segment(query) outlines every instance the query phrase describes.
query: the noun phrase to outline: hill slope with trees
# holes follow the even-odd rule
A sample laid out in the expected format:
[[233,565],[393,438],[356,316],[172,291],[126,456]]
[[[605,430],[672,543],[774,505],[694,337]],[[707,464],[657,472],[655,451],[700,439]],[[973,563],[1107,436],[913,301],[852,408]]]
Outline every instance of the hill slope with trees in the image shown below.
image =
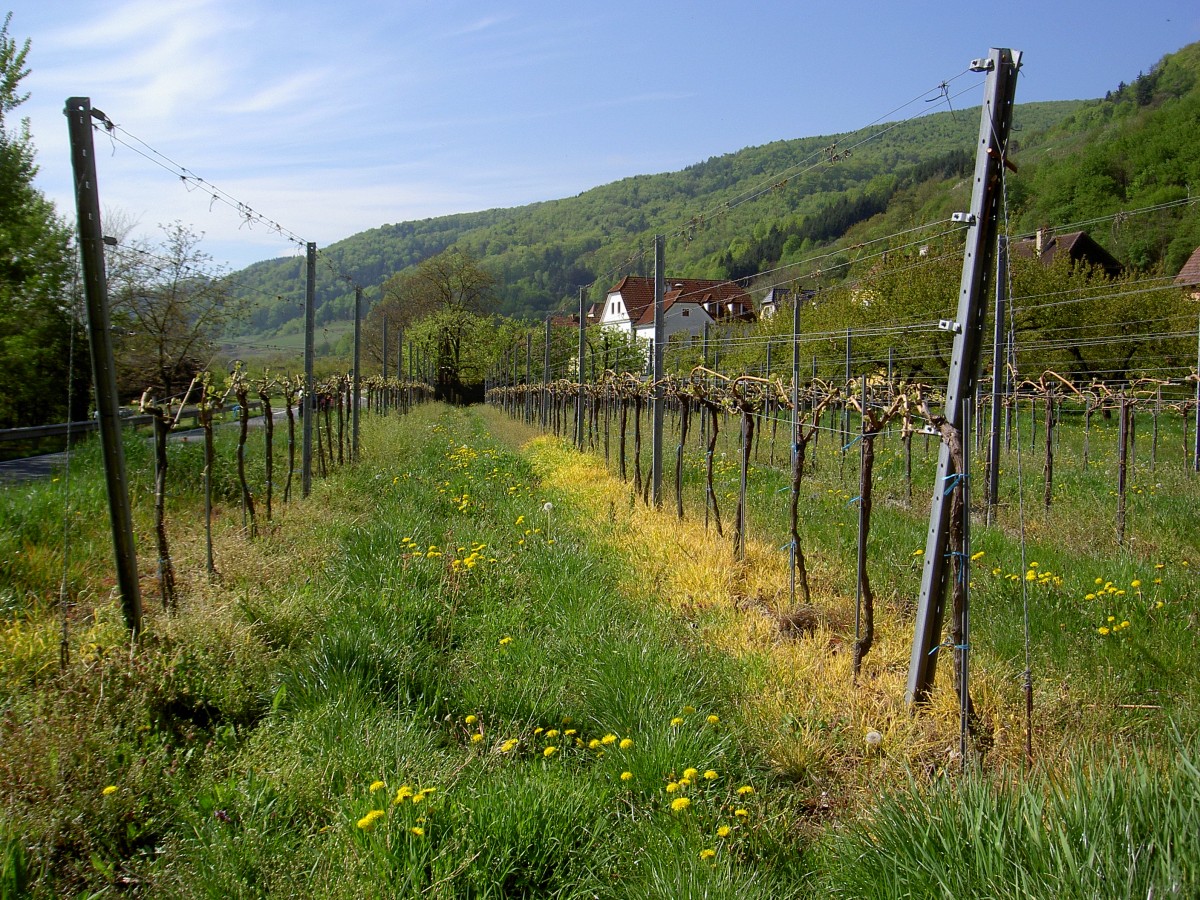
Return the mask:
[[[635,176],[556,201],[384,225],[323,248],[317,288],[317,324],[326,325],[351,318],[354,296],[339,272],[370,288],[454,246],[470,253],[495,277],[499,313],[532,319],[554,309],[573,308],[581,284],[595,300],[624,273],[648,273],[652,235],[666,233],[670,271],[678,276],[743,279],[826,252],[833,271],[850,256],[841,249],[944,219],[967,203],[979,110],[945,110],[850,133],[781,141],[709,159],[678,172]],[[1009,231],[1027,234],[1042,226],[1084,228],[1128,268],[1141,273],[1174,274],[1200,241],[1200,215],[1188,199],[1200,179],[1200,148],[1191,137],[1200,118],[1200,45],[1191,45],[1167,57],[1128,84],[1121,82],[1104,99],[1018,105],[1010,157],[1018,169],[1009,182]],[[253,307],[241,335],[277,335],[301,330],[304,262],[288,258],[261,262],[234,276]]]

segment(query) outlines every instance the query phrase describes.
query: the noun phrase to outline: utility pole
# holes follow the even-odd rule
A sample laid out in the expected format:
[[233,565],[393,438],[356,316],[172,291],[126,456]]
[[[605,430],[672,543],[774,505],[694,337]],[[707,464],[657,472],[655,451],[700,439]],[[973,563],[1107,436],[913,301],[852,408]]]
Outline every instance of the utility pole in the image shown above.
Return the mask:
[[652,463],[651,467],[652,489],[651,495],[654,508],[662,508],[662,481],[665,391],[662,384],[665,340],[664,301],[665,274],[664,239],[662,235],[656,235],[654,239],[655,268],[654,283],[654,334],[652,351],[651,396],[653,406],[652,419]]
[[[973,60],[970,70],[987,73],[979,133],[970,212],[954,214],[953,220],[967,224],[964,261],[956,320],[939,323],[954,335],[944,414],[947,424],[962,434],[962,398],[970,396],[978,373],[983,315],[981,288],[995,245],[1000,184],[1011,123],[1020,52],[993,48],[986,59]],[[951,497],[968,473],[954,473],[949,444],[942,439],[932,501],[905,700],[911,705],[927,700],[934,681],[944,610]]]
[[307,498],[311,492],[313,423],[316,406],[314,402],[314,349],[315,315],[316,243],[308,242],[306,246],[306,276],[304,359],[304,394],[301,405],[302,419],[302,466],[301,475],[302,497]]
[[354,329],[354,343],[352,393],[352,450],[353,458],[357,463],[359,454],[359,423],[361,344],[361,310],[363,295],[363,289],[355,284]]
[[136,638],[142,628],[142,610],[134,539],[117,398],[115,367],[112,348],[102,231],[92,125],[93,118],[110,127],[112,122],[102,112],[91,107],[90,98],[76,97],[67,100],[64,113],[68,119],[72,164],[74,172],[79,244],[83,271],[94,384],[114,548],[117,582],[122,598],[122,610],[126,625]]

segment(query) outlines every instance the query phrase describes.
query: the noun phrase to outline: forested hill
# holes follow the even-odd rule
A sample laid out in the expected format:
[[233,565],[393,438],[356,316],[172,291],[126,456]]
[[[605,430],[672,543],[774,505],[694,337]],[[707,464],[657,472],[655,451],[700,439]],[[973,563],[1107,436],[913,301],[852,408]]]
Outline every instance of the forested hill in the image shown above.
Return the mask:
[[[317,323],[350,318],[353,298],[337,269],[368,287],[456,243],[470,251],[501,279],[501,313],[533,316],[575,300],[579,285],[594,283],[597,297],[656,233],[668,234],[667,254],[672,275],[739,278],[811,255],[815,249],[859,241],[936,220],[966,206],[979,118],[977,108],[944,111],[851,133],[781,141],[713,158],[678,172],[631,177],[562,200],[381,226],[321,249],[327,265],[318,266]],[[1188,185],[1200,186],[1200,143],[1194,139],[1200,119],[1200,47],[1198,43],[1169,56],[1126,86],[1114,72],[1114,88],[1104,100],[1018,104],[1011,156],[1020,172],[1010,179],[1010,213],[1020,231],[1085,222],[1119,212],[1188,198]],[[1173,206],[1160,215],[1132,217],[1118,228],[1107,222],[1092,234],[1126,263],[1148,270],[1176,268],[1200,242],[1200,220],[1193,206]],[[253,294],[254,312],[244,328],[253,334],[295,330],[302,314],[303,261],[295,258],[260,262],[237,274],[236,281]]]

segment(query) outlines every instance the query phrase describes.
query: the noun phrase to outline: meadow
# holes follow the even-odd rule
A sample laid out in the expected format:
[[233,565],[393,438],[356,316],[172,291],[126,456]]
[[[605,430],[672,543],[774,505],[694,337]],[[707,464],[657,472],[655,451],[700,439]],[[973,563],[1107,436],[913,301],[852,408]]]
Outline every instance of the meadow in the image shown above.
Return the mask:
[[[685,447],[685,517],[648,507],[606,460],[602,433],[588,454],[490,408],[454,409],[429,403],[407,414],[365,418],[360,462],[331,471],[307,500],[281,505],[252,541],[243,527],[232,437],[219,442],[214,576],[205,575],[198,444],[172,444],[168,521],[181,597],[176,611],[154,609],[152,455],[140,439],[127,441],[147,615],[143,635],[131,642],[115,601],[97,450],[81,449],[67,478],[6,488],[0,495],[0,710],[0,893],[4,896],[269,896],[602,897],[1191,896],[1200,891],[1200,749],[1196,676],[1199,477],[1189,472],[1178,422],[1166,421],[1151,467],[1144,429],[1135,452],[1124,545],[1114,538],[1115,423],[1093,421],[1085,470],[1078,421],[1063,417],[1052,506],[1043,507],[1036,436],[1018,431],[1006,456],[996,524],[973,526],[971,686],[981,725],[964,758],[947,666],[928,705],[909,711],[903,698],[936,448],[914,441],[911,500],[899,440],[885,436],[878,451],[870,565],[877,600],[875,645],[854,680],[857,456],[823,434],[803,487],[801,528],[813,587],[812,604],[796,604],[788,593],[786,448],[781,435],[758,446],[749,480],[749,540],[742,560],[704,515],[704,452]],[[724,422],[715,467],[721,512],[730,513],[740,477],[733,428]],[[1032,766],[1026,761],[1025,670],[1033,681]]]

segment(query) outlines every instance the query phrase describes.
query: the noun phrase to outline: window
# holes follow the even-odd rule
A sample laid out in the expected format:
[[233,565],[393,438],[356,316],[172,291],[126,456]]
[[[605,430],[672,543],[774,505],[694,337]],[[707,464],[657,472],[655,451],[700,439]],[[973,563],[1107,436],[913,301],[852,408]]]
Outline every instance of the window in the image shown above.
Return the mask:
[[689,317],[690,313],[690,311],[686,309],[682,309],[681,312],[682,317]]

